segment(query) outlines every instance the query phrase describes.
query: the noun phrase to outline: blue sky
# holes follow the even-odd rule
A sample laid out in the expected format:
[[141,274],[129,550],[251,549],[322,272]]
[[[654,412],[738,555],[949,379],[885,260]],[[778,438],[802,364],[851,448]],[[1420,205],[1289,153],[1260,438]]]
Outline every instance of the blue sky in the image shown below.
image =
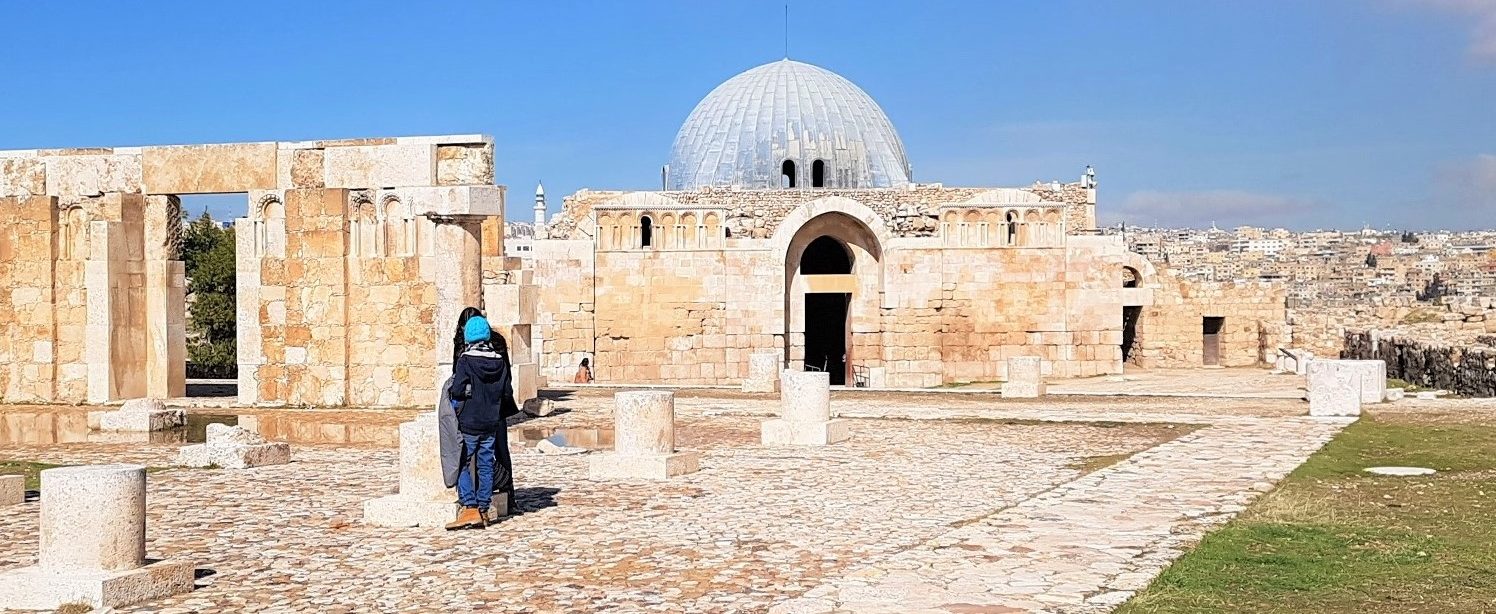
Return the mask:
[[[1102,220],[1184,225],[1252,223],[1296,227],[1496,228],[1496,0],[1172,0],[1003,2],[790,1],[790,56],[839,72],[879,100],[904,140],[918,180],[997,187],[1077,178],[1087,163],[1097,166]],[[675,132],[696,102],[718,83],[741,71],[783,56],[782,2],[149,2],[0,2],[7,86],[0,100],[0,149],[274,140],[480,132],[495,136],[499,183],[509,186],[510,216],[527,220],[535,182],[543,179],[555,211],[562,196],[582,187],[654,189]],[[244,211],[242,203],[210,200],[219,214]]]

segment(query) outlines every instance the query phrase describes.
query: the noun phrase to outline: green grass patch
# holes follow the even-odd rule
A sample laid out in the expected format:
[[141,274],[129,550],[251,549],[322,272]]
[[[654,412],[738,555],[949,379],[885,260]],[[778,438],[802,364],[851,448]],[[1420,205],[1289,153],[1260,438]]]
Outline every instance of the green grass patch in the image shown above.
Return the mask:
[[1387,381],[1387,388],[1400,388],[1409,393],[1414,393],[1431,389],[1396,378],[1389,378]]
[[[1123,614],[1222,612],[1314,612],[1318,613],[1465,612],[1496,611],[1496,482],[1496,425],[1441,423],[1400,416],[1369,415],[1347,429],[1234,521],[1207,536],[1198,546],[1163,572],[1149,587],[1118,611]],[[1368,475],[1362,469],[1380,465],[1425,466],[1441,470],[1434,476],[1397,478]]]
[[1070,468],[1079,470],[1084,474],[1093,472],[1113,465],[1123,461],[1132,456],[1132,453],[1115,453],[1117,454],[1096,455],[1083,457],[1074,461],[1068,465]]
[[[0,475],[21,475],[25,477],[25,489],[35,491],[40,491],[40,472],[46,469],[68,466],[41,462],[16,460],[0,460]],[[177,467],[146,467],[146,474],[152,474],[183,468]]]
[[47,469],[62,466],[54,464],[28,461],[8,460],[0,460],[0,475],[22,475],[25,479],[25,489],[30,490],[38,490],[40,483],[40,471]]

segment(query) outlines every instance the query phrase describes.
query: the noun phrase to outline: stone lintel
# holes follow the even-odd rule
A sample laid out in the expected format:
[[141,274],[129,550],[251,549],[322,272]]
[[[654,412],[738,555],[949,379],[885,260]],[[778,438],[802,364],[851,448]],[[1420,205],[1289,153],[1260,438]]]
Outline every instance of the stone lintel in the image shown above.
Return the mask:
[[277,144],[273,142],[214,144],[147,147],[142,149],[143,190],[149,194],[188,194],[245,192],[253,190],[268,190],[277,188]]
[[99,571],[67,568],[51,569],[34,566],[0,572],[0,609],[49,610],[71,603],[85,603],[98,608],[120,607],[192,591],[195,579],[194,563],[171,560],[148,562],[144,567],[121,571]]
[[499,186],[442,186],[411,188],[401,191],[416,216],[503,216],[504,190]]
[[589,480],[661,480],[699,471],[700,453],[691,451],[679,451],[670,454],[654,455],[626,455],[613,452],[592,455],[589,464]]
[[824,422],[793,422],[782,419],[770,419],[761,424],[761,440],[763,445],[791,445],[822,446],[842,442],[851,438],[850,425],[846,420],[832,420]]

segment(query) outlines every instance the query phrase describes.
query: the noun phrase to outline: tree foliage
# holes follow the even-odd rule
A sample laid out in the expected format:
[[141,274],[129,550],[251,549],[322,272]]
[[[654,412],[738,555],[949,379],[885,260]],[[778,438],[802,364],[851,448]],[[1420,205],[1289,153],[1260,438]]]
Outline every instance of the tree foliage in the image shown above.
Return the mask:
[[191,223],[183,234],[181,257],[183,261],[187,279],[190,305],[188,323],[189,336],[188,355],[195,375],[225,377],[233,376],[237,363],[236,338],[236,314],[235,243],[233,230],[222,228],[206,212]]

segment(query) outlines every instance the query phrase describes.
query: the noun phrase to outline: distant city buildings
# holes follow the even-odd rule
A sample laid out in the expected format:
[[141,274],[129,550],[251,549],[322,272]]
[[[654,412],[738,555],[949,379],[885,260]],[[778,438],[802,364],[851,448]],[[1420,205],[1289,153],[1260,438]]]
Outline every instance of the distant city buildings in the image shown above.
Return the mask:
[[1288,284],[1291,304],[1347,305],[1372,299],[1403,298],[1428,301],[1445,296],[1496,296],[1496,230],[1416,233],[1364,229],[1356,232],[1328,231],[1292,232],[1282,228],[1268,229],[1244,226],[1227,231],[1219,229],[1106,228],[1108,234],[1123,233],[1129,249],[1167,267],[1183,278],[1205,281],[1276,281]]

